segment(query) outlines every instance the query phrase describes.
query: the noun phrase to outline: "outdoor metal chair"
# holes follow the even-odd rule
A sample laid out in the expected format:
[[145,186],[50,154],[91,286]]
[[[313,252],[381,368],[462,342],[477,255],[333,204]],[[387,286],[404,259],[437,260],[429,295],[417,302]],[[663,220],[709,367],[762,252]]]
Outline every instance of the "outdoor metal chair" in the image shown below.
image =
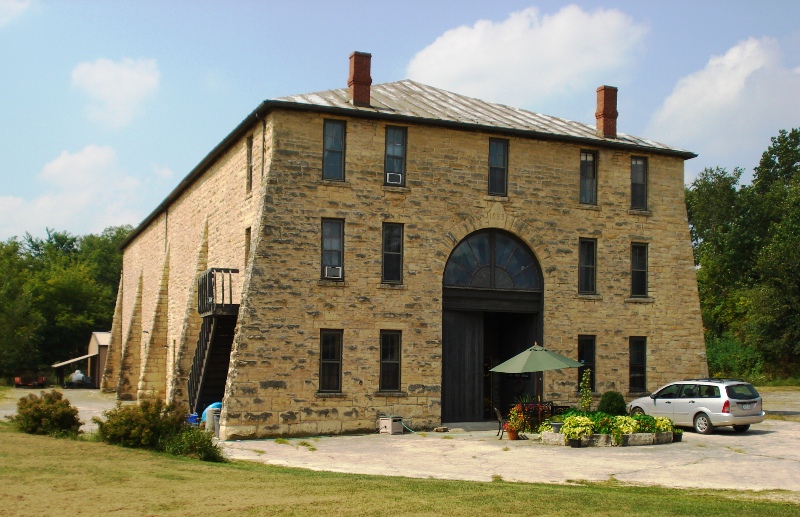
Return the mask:
[[505,429],[505,425],[508,421],[508,419],[502,417],[502,415],[499,410],[495,406],[494,410],[496,414],[498,421],[498,431],[496,435],[499,436],[499,439],[502,439]]

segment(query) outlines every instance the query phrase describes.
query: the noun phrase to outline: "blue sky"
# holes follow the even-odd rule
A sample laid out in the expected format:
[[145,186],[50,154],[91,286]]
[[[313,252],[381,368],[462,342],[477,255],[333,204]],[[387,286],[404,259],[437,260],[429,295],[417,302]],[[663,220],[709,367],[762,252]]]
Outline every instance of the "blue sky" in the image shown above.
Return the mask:
[[371,52],[373,83],[410,79],[463,94],[594,125],[595,88],[603,83],[619,87],[619,131],[691,150],[700,156],[686,163],[687,183],[705,167],[745,168],[747,181],[772,135],[800,124],[800,1],[578,1],[571,3],[546,1],[462,0],[385,2],[375,1],[110,1],[0,0],[0,240],[29,233],[42,237],[47,227],[76,234],[95,233],[110,225],[138,224],[218,142],[266,98],[346,87],[349,54],[355,50]]

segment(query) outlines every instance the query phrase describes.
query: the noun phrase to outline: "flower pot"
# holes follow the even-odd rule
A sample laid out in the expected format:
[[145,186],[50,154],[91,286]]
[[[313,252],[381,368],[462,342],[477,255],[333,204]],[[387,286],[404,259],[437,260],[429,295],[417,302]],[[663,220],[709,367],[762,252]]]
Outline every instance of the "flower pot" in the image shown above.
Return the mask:
[[551,422],[551,424],[552,432],[556,433],[560,433],[561,427],[563,426],[563,422]]
[[518,440],[519,438],[519,431],[515,430],[507,429],[506,432],[509,440]]
[[678,442],[682,442],[682,439],[683,433],[675,433],[673,432],[672,438],[672,442],[674,443]]
[[582,446],[582,442],[580,438],[578,439],[569,439],[568,442],[570,446],[571,447],[575,448],[579,448]]

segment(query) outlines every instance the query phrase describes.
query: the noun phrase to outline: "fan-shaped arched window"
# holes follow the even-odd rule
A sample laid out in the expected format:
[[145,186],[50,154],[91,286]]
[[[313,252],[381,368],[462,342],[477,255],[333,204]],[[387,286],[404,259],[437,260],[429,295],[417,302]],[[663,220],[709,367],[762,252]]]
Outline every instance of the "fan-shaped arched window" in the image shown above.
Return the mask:
[[520,241],[508,233],[496,230],[481,230],[470,235],[459,243],[453,251],[445,268],[443,284],[448,286],[506,290],[518,289],[529,290],[540,290],[540,274],[537,260],[528,248]]

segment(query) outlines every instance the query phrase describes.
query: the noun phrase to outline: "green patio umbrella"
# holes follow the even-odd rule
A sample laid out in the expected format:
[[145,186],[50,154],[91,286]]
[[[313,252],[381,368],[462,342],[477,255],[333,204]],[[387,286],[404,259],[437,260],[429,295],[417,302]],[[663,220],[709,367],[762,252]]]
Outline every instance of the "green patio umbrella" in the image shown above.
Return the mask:
[[538,372],[566,368],[572,368],[584,366],[581,362],[573,360],[557,353],[551,351],[541,346],[535,345],[530,348],[520,353],[508,360],[494,367],[489,371],[503,373],[517,373]]

